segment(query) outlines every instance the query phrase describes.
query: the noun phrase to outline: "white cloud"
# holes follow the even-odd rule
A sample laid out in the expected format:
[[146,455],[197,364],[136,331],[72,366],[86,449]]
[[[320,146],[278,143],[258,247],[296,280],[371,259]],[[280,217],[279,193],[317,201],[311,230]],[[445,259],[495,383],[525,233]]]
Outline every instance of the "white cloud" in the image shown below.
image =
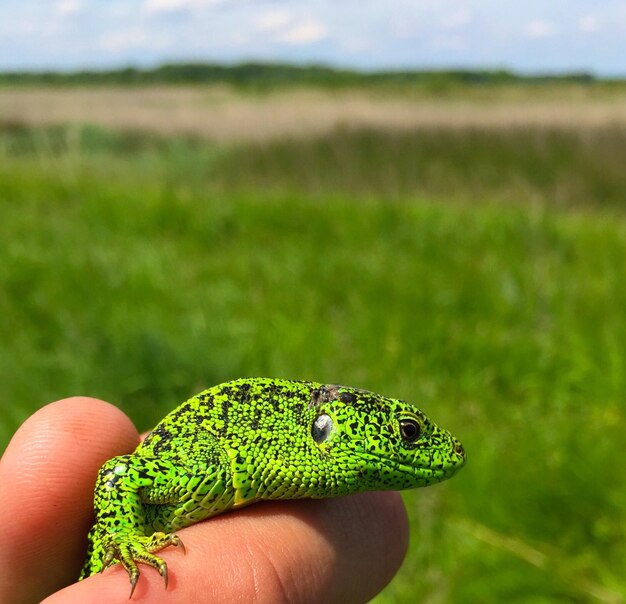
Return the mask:
[[71,14],[79,12],[82,8],[82,0],[60,0],[56,5],[56,11],[61,14]]
[[578,27],[579,31],[589,34],[595,33],[599,31],[600,27],[599,21],[597,17],[593,15],[585,15],[579,19],[578,23]]
[[321,21],[314,19],[299,23],[281,33],[278,40],[292,45],[307,45],[321,40],[327,37],[327,28]]
[[553,25],[549,22],[545,20],[533,20],[528,23],[525,28],[524,32],[528,37],[535,38],[546,38],[551,36],[555,34],[555,29]]
[[254,22],[254,28],[259,32],[270,35],[277,42],[292,45],[305,45],[317,42],[327,37],[328,33],[327,28],[323,22],[319,19],[314,17],[306,17],[296,16],[290,11],[283,9],[276,9],[259,14]]
[[145,0],[143,6],[143,10],[150,14],[165,13],[186,10],[192,10],[199,9],[218,4],[223,0]]
[[452,12],[444,17],[442,24],[446,29],[457,29],[462,28],[468,25],[472,20],[472,15],[471,11],[467,9],[462,8]]
[[257,30],[268,32],[277,32],[285,29],[293,20],[292,15],[287,10],[274,10],[261,14],[256,21],[255,26]]

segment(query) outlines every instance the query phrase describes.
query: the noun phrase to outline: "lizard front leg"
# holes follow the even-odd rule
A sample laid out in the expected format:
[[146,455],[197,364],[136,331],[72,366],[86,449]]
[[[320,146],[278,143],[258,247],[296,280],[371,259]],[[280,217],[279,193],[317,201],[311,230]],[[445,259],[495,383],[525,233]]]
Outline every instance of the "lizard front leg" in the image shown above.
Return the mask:
[[167,587],[168,573],[166,563],[153,553],[171,545],[184,547],[174,531],[226,510],[233,505],[234,495],[227,465],[218,451],[211,452],[205,447],[201,455],[193,456],[201,460],[190,466],[179,457],[172,455],[157,457],[136,453],[116,457],[106,462],[99,472],[94,494],[94,507],[96,511],[96,523],[90,532],[88,556],[79,580],[101,571],[118,560],[130,576],[132,597],[139,575],[137,561],[158,569]]
[[177,505],[190,496],[186,488],[189,481],[189,474],[170,461],[133,455],[124,455],[109,460],[99,471],[94,496],[94,505],[96,512],[96,522],[89,535],[89,547],[88,558],[78,579],[83,579],[108,567],[116,561],[120,562],[129,574],[131,585],[131,597],[139,576],[137,562],[145,563],[157,569],[167,585],[167,564],[153,553],[169,545],[182,546],[180,538],[171,532],[155,531],[151,523],[146,502],[146,493],[158,493],[159,497],[151,497],[152,504]]

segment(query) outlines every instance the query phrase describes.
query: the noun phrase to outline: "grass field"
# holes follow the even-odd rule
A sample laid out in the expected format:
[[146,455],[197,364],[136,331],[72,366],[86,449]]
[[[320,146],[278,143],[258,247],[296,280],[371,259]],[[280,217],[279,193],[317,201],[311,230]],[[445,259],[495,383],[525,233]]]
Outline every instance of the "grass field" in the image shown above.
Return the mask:
[[472,603],[624,602],[626,598],[626,466],[620,457],[626,425],[626,131],[623,127],[503,128],[340,129],[310,138],[224,145],[196,138],[113,132],[97,127],[25,127],[5,124],[0,140],[0,366],[3,395],[0,444],[3,448],[20,422],[46,402],[77,392],[103,398],[122,406],[145,429],[181,400],[206,386],[238,376],[269,375],[348,383],[414,401],[464,442],[470,460],[461,474],[449,483],[405,495],[412,527],[411,549],[401,572],[377,601],[382,602]]

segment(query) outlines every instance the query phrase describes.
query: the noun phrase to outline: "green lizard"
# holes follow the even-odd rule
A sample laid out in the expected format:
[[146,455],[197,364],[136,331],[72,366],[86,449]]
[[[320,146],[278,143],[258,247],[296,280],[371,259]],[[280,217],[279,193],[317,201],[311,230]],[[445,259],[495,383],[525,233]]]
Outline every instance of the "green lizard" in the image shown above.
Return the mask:
[[89,534],[89,554],[79,579],[98,573],[119,560],[129,574],[132,595],[139,576],[137,561],[156,568],[167,584],[167,564],[153,553],[169,545],[183,546],[175,531],[212,516],[265,499],[327,498],[371,490],[394,490],[426,486],[449,478],[465,464],[465,453],[460,443],[410,404],[359,389],[309,382],[261,378],[235,380],[206,390],[179,406],[159,423],[132,454],[119,456],[108,461],[99,471],[94,499],[96,521]]

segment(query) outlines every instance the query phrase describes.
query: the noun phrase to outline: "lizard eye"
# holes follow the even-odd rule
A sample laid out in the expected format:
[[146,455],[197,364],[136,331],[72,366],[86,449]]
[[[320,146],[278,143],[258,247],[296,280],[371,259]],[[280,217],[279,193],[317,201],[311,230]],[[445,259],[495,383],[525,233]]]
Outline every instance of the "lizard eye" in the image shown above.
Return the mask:
[[328,440],[331,434],[333,426],[333,420],[328,414],[320,414],[312,425],[311,434],[315,442],[319,444]]
[[402,437],[404,441],[410,443],[415,442],[419,438],[421,433],[421,429],[420,425],[418,421],[414,419],[403,419],[399,421],[400,428],[400,432]]

